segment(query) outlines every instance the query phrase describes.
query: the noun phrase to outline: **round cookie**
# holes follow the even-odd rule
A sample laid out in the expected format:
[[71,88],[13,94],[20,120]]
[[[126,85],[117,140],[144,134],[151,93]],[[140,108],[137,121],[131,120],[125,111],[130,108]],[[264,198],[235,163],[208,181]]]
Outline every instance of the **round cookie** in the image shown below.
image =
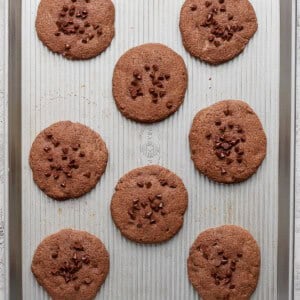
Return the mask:
[[41,0],[38,9],[36,20],[36,29],[39,39],[53,52],[61,54],[65,57],[71,59],[88,59],[96,56],[102,52],[110,45],[115,33],[114,27],[115,11],[113,3],[109,0]]
[[266,136],[261,123],[254,111],[245,102],[238,100],[225,100],[217,103],[209,107],[198,112],[194,119],[189,136],[191,153],[191,157],[199,171],[214,181],[221,183],[234,183],[241,182],[247,179],[256,172],[264,159],[266,154],[266,147],[267,143]]
[[57,200],[64,200],[72,198],[77,198],[85,194],[95,187],[106,168],[108,157],[108,152],[105,144],[98,133],[84,125],[67,121],[63,121],[54,124],[42,131],[36,138],[32,145],[30,153],[29,161],[33,174],[33,178],[39,188],[49,196]]
[[77,300],[86,299],[84,300],[94,299],[101,286],[104,282],[107,276],[109,269],[109,255],[103,243],[95,236],[87,232],[69,229],[65,229],[47,237],[40,243],[35,252],[32,262],[31,269],[38,282],[48,293],[53,300]]
[[187,191],[181,179],[171,171],[160,166],[153,165],[135,169],[124,175],[119,181],[115,189],[111,204],[111,212],[113,220],[118,228],[124,236],[133,241],[140,243],[156,243],[168,240],[174,236],[180,229],[183,223],[183,216],[186,210],[188,202],[188,196]]
[[145,44],[131,49],[121,56],[115,67],[113,77],[113,95],[118,108],[125,117],[144,123],[151,123],[163,120],[178,110],[184,99],[187,86],[188,75],[186,67],[182,57],[169,48],[161,44]]
[[182,7],[180,17],[180,29],[184,46],[188,52],[206,62],[212,64],[218,64],[223,63],[232,59],[241,53],[257,30],[257,20],[255,12],[251,4],[248,0],[186,0]]
[[204,300],[226,299],[231,300],[231,299],[248,300],[256,288],[259,276],[260,268],[260,251],[256,241],[248,231],[238,226],[232,225],[227,225],[219,227],[213,228],[203,231],[197,238],[190,249],[189,256],[187,262],[189,280],[202,298]]

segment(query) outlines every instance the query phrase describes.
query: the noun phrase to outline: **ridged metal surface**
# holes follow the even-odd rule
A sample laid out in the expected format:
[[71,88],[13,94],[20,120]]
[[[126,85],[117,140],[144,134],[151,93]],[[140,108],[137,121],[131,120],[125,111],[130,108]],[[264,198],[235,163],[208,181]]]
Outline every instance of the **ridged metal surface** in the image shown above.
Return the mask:
[[[44,237],[62,228],[69,227],[90,231],[100,237],[110,251],[111,265],[109,276],[96,299],[130,300],[199,299],[187,278],[186,263],[189,247],[200,232],[208,227],[224,224],[237,224],[249,229],[261,246],[262,262],[261,274],[258,287],[252,299],[276,299],[277,261],[278,146],[279,62],[279,0],[252,0],[258,17],[259,29],[243,54],[229,63],[216,67],[209,66],[190,56],[183,48],[178,26],[180,9],[183,1],[165,0],[116,0],[116,36],[108,50],[97,58],[81,62],[69,61],[48,51],[37,38],[34,26],[38,0],[23,1],[22,26],[23,33],[22,72],[22,92],[23,194],[23,299],[47,299],[46,293],[39,287],[30,271],[31,260],[36,247]],[[260,117],[268,137],[268,149],[267,158],[256,175],[243,184],[224,186],[210,182],[196,171],[190,158],[188,135],[192,120],[197,111],[222,99],[244,99],[251,105]],[[130,242],[121,236],[112,222],[109,205],[118,178],[133,168],[150,163],[158,163],[176,172],[186,184],[189,194],[189,206],[182,231],[169,242],[156,246],[141,246]],[[189,85],[184,104],[177,113],[166,120],[154,125],[142,125],[126,120],[117,110],[112,97],[111,80],[114,65],[121,54],[128,49],[145,42],[160,42],[166,44],[182,55],[187,65],[189,74]],[[107,169],[99,184],[90,194],[73,201],[57,202],[45,196],[34,184],[28,162],[28,156],[32,142],[40,130],[59,120],[71,120],[86,124],[101,134],[107,144],[110,155]]]

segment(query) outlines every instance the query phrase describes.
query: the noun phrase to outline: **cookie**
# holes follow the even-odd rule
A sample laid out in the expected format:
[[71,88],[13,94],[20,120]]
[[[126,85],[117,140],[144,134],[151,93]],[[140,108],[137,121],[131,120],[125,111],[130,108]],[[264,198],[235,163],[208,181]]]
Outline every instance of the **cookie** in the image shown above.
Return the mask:
[[187,262],[189,280],[202,298],[204,300],[226,299],[231,300],[248,300],[256,288],[259,277],[260,267],[260,251],[256,242],[250,233],[246,230],[238,226],[232,225],[227,225],[219,227],[213,228],[203,231],[197,238],[190,249],[189,256]]
[[101,286],[104,282],[107,276],[109,269],[109,255],[103,243],[95,236],[87,232],[69,229],[65,229],[47,237],[40,243],[35,252],[32,262],[31,269],[38,282],[48,293],[53,300],[69,300],[94,299]]
[[38,9],[36,20],[36,29],[39,39],[52,51],[56,53],[61,54],[66,58],[79,60],[92,58],[104,51],[110,44],[114,36],[114,27],[115,11],[113,3],[109,0],[41,0]]
[[64,200],[72,198],[77,198],[85,194],[95,187],[106,168],[108,157],[108,152],[104,142],[96,132],[84,125],[67,121],[63,121],[54,124],[42,131],[36,138],[32,145],[30,153],[29,161],[33,174],[33,179],[40,189],[49,196],[57,200]]
[[225,100],[217,103],[209,107],[198,112],[194,119],[189,136],[191,153],[191,157],[199,171],[214,181],[221,183],[235,183],[244,181],[254,174],[265,158],[267,142],[265,133],[258,117],[248,104],[239,100]]
[[186,0],[182,7],[180,17],[180,29],[184,46],[188,52],[206,62],[212,64],[220,64],[230,60],[240,54],[244,49],[257,30],[257,20],[255,12],[251,4],[248,0]]
[[121,56],[115,67],[113,77],[113,95],[118,108],[123,115],[128,118],[139,122],[148,123],[156,122],[166,118],[178,110],[184,99],[187,86],[187,81],[188,77],[186,67],[182,57],[169,48],[161,44],[145,44],[131,49]]
[[180,229],[183,223],[183,217],[187,207],[188,201],[188,196],[187,191],[181,179],[175,174],[169,170],[157,165],[153,165],[135,169],[123,176],[119,181],[115,189],[111,204],[111,212],[113,220],[118,228],[124,236],[133,241],[140,243],[156,243],[168,240],[174,236]]

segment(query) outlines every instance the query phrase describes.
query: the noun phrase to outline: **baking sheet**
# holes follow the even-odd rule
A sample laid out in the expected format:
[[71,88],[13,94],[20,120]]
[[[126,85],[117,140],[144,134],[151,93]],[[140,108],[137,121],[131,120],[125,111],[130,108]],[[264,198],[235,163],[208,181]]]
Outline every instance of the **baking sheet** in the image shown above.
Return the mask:
[[[42,238],[62,228],[69,227],[90,231],[100,237],[107,247],[111,256],[111,267],[109,275],[96,299],[199,299],[188,280],[186,273],[186,260],[189,248],[199,232],[209,227],[226,223],[242,225],[250,231],[261,245],[262,263],[260,282],[252,299],[275,299],[277,294],[277,258],[278,233],[277,229],[278,209],[279,79],[279,0],[252,0],[259,21],[259,30],[241,55],[233,61],[218,67],[209,66],[190,56],[183,48],[178,27],[180,9],[183,1],[161,0],[116,0],[116,36],[110,48],[100,56],[92,60],[81,62],[68,61],[48,51],[40,42],[35,33],[34,24],[38,0],[31,0],[22,2],[22,191],[22,235],[23,299],[47,299],[47,295],[38,285],[29,270],[33,253]],[[257,174],[245,183],[232,186],[224,186],[210,182],[196,171],[190,157],[188,142],[188,134],[194,113],[220,99],[244,99],[251,105],[260,117],[268,137],[268,156]],[[158,163],[176,172],[184,180],[189,192],[189,207],[185,217],[184,227],[172,240],[162,245],[152,246],[136,245],[122,237],[112,222],[109,207],[114,187],[120,176],[136,166]],[[143,125],[126,120],[117,110],[112,97],[111,82],[113,67],[120,55],[129,48],[147,42],[162,42],[183,56],[189,70],[189,85],[184,104],[177,113],[166,120],[154,125]],[[107,143],[110,155],[108,167],[96,189],[78,200],[62,202],[53,201],[40,192],[33,182],[28,162],[28,154],[32,142],[39,131],[56,121],[67,119],[84,123],[99,132]]]

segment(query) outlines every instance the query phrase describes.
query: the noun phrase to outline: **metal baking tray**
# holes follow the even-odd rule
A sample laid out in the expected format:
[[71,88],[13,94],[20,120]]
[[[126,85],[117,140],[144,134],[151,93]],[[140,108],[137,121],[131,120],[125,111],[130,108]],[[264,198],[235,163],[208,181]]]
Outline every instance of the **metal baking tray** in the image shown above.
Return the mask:
[[[232,61],[217,67],[210,66],[190,56],[183,48],[178,26],[180,9],[184,0],[115,0],[116,14],[116,36],[111,45],[103,54],[94,59],[86,61],[69,61],[48,51],[37,38],[34,25],[37,7],[39,0],[9,0],[9,105],[8,109],[9,167],[9,243],[8,247],[9,271],[7,299],[49,299],[31,274],[30,266],[34,249],[44,237],[62,228],[69,227],[86,230],[99,236],[106,245],[110,253],[111,272],[96,299],[170,300],[199,299],[187,278],[186,263],[189,248],[199,232],[209,227],[224,224],[238,224],[250,230],[261,247],[262,262],[260,280],[252,299],[293,299],[293,218],[294,196],[295,72],[295,26],[296,0],[252,0],[259,21],[259,29],[242,54]],[[221,99],[244,99],[251,105],[260,117],[268,137],[268,150],[266,159],[256,175],[242,184],[225,186],[211,182],[197,172],[190,158],[188,135],[192,120],[197,111]],[[154,246],[138,245],[123,238],[112,222],[109,206],[114,187],[121,175],[135,167],[156,163],[174,170],[183,180],[189,192],[189,205],[182,230],[169,242]],[[152,125],[143,125],[127,120],[118,112],[112,96],[111,81],[114,64],[125,50],[146,42],[162,42],[183,56],[188,68],[189,82],[184,104],[179,111],[165,121]],[[107,143],[110,155],[107,169],[99,184],[91,193],[77,200],[58,202],[48,198],[34,185],[28,162],[28,156],[32,141],[40,130],[58,120],[80,121],[99,132]]]

